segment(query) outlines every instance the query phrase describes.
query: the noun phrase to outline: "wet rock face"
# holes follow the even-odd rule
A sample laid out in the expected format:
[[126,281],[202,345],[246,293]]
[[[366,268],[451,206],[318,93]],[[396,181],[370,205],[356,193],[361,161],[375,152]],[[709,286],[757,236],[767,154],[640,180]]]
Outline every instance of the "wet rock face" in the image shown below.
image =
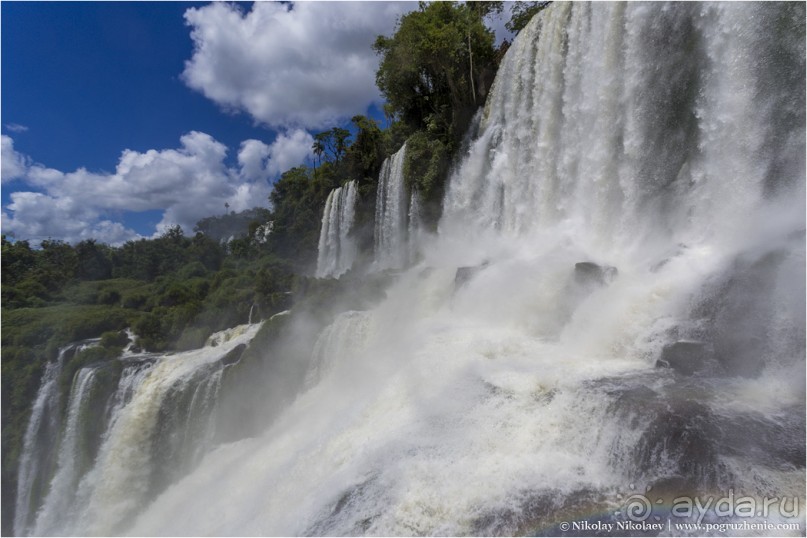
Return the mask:
[[606,285],[612,282],[618,274],[618,270],[614,267],[610,266],[601,266],[595,263],[586,261],[588,262],[579,262],[575,264],[575,280],[578,284],[589,285],[593,284],[598,285]]
[[697,373],[704,373],[712,369],[712,365],[713,361],[712,357],[713,353],[708,345],[702,342],[694,341],[679,341],[664,347],[661,356],[654,365],[658,368],[669,368],[683,375],[693,375]]
[[770,319],[775,316],[775,306],[771,300],[773,279],[768,276],[774,272],[783,255],[782,253],[772,253],[747,266],[741,263],[721,291],[719,307],[714,320],[712,329],[716,358],[730,374],[746,377],[756,377],[761,372],[770,353],[766,331],[770,324]]
[[714,418],[707,406],[691,400],[672,400],[655,410],[649,424],[634,450],[635,461],[639,462],[642,468],[649,472],[665,468],[668,473],[693,479],[697,483],[708,485],[714,484],[719,474],[717,463],[718,450],[715,441],[719,437]]
[[455,274],[455,281],[454,279],[455,289],[457,289],[464,285],[469,281],[477,274],[488,266],[490,262],[485,262],[476,266],[458,267]]
[[[307,529],[304,535],[309,536],[348,535],[358,536],[367,534],[370,530],[373,523],[381,514],[374,511],[363,511],[362,506],[368,496],[377,495],[377,490],[374,489],[376,480],[375,476],[348,488],[342,493],[330,508],[330,512]],[[358,513],[362,514],[357,517],[350,515]]]
[[[469,535],[476,536],[607,536],[614,534],[603,531],[603,526],[596,523],[613,523],[616,519],[611,509],[613,499],[610,494],[592,489],[583,488],[568,492],[548,488],[543,490],[522,492],[512,506],[486,512],[472,520]],[[591,524],[584,529],[576,529],[571,533],[568,528],[561,526],[561,522],[576,521],[581,519],[580,514],[595,514],[585,519]]]
[[[657,371],[635,376],[602,379],[592,383],[592,389],[605,392],[612,399],[609,409],[627,436],[617,435],[611,452],[616,461],[627,462],[626,471],[628,476],[637,483],[652,485],[659,495],[662,491],[709,489],[732,481],[732,471],[725,467],[725,457],[752,462],[763,462],[766,467],[782,471],[805,468],[805,410],[797,406],[786,408],[774,414],[720,407],[710,402],[710,395],[721,391],[721,386],[731,382],[720,377],[667,375],[659,379]],[[629,433],[638,431],[642,433],[635,438]]]
[[[717,444],[720,438],[717,422],[709,406],[699,401],[699,394],[709,393],[710,381],[694,377],[669,376],[659,384],[657,375],[649,372],[638,376],[601,379],[591,385],[593,389],[606,392],[611,400],[609,411],[620,425],[620,434],[616,436],[611,452],[615,463],[622,462],[630,479],[641,483],[671,476],[681,476],[693,483],[707,487],[713,485],[721,474],[718,457],[720,450]],[[634,432],[641,432],[637,437]]]
[[[692,298],[692,307],[685,320],[668,335],[671,343],[658,358],[657,367],[668,367],[684,375],[702,375],[705,366],[706,373],[720,377],[758,378],[767,367],[774,365],[793,365],[803,361],[805,349],[805,326],[804,319],[805,303],[803,255],[793,254],[803,250],[803,240],[798,233],[756,251],[750,251],[739,255],[709,278]],[[695,346],[677,345],[681,341],[703,343],[700,350]]]
[[246,348],[246,344],[239,344],[220,359],[221,364],[224,366],[237,363],[240,359],[243,353]]

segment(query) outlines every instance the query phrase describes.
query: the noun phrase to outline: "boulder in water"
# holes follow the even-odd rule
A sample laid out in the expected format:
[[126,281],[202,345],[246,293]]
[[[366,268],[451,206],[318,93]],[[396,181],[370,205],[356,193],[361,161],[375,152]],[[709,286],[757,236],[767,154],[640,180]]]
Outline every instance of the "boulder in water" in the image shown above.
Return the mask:
[[615,267],[609,266],[602,266],[592,262],[579,262],[575,264],[575,279],[578,284],[590,284],[607,285],[616,278],[618,271]]

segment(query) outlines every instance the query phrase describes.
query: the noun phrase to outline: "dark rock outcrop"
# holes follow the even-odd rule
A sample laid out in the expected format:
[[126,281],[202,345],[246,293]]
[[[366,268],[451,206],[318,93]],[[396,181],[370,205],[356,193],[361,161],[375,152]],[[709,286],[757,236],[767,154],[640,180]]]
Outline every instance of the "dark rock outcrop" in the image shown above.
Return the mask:
[[223,357],[219,360],[222,365],[226,366],[237,363],[240,359],[243,353],[246,348],[246,344],[240,344],[234,348],[230,351]]
[[766,253],[742,255],[707,284],[699,295],[699,300],[690,315],[697,329],[681,335],[685,339],[698,340],[711,343],[714,353],[714,358],[725,375],[752,378],[757,377],[770,362],[791,362],[795,357],[804,357],[804,294],[796,289],[790,298],[783,293],[782,275],[792,274],[802,278],[804,270],[795,257],[789,256],[785,249],[773,248]]
[[655,365],[657,367],[670,368],[679,373],[685,375],[691,375],[704,372],[710,367],[711,359],[711,353],[708,345],[702,342],[692,341],[679,341],[664,347],[660,359],[658,359]]
[[579,262],[575,264],[575,281],[579,284],[588,285],[593,284],[602,285],[606,285],[613,281],[618,274],[618,270],[614,267],[610,266],[602,266],[592,262]]
[[464,285],[469,281],[477,274],[489,265],[489,262],[485,262],[476,266],[457,267],[454,283],[456,289]]

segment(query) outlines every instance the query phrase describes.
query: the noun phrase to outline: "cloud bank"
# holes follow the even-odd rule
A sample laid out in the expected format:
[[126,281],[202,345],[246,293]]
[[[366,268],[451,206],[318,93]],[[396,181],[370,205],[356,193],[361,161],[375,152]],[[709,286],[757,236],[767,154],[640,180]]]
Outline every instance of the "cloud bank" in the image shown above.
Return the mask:
[[303,131],[280,134],[271,145],[252,139],[241,143],[237,167],[228,167],[225,163],[228,148],[205,133],[193,131],[181,137],[179,148],[139,152],[125,149],[113,173],[94,173],[83,168],[67,173],[37,164],[15,151],[11,137],[2,136],[2,180],[20,179],[36,190],[13,192],[2,216],[4,233],[12,233],[19,239],[40,240],[50,238],[74,242],[90,238],[111,244],[118,244],[141,236],[120,222],[124,213],[162,210],[162,218],[156,226],[155,235],[178,223],[188,233],[201,218],[224,212],[225,202],[233,212],[268,204],[267,198],[271,189],[270,180],[282,170],[299,163],[310,156],[311,138]]
[[185,16],[194,44],[193,57],[186,62],[183,78],[188,85],[228,110],[247,112],[259,123],[272,127],[300,127],[315,129],[330,126],[339,119],[364,112],[369,105],[381,99],[375,84],[375,74],[379,60],[371,48],[377,34],[392,34],[398,16],[418,7],[414,2],[300,2],[296,3],[256,2],[247,14],[239,6],[217,2],[203,7],[187,9]]

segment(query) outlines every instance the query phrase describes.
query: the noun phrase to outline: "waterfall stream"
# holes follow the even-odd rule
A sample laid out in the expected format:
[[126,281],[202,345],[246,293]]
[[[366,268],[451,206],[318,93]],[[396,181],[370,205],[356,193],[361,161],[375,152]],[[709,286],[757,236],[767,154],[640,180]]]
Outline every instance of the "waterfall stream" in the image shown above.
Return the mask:
[[406,247],[407,229],[407,194],[403,172],[403,168],[406,152],[406,143],[397,152],[384,161],[378,182],[375,215],[375,260],[377,269],[393,268],[397,269],[405,266],[407,251]]
[[350,181],[344,186],[334,189],[328,196],[323,215],[319,243],[316,277],[338,277],[352,267],[358,251],[355,241],[350,234],[355,218],[355,209],[357,201],[357,187],[355,181]]
[[69,348],[63,348],[56,361],[48,364],[43,375],[42,381],[32,408],[31,416],[26,430],[18,475],[17,495],[14,526],[16,535],[25,534],[32,510],[31,504],[41,495],[41,484],[40,470],[50,466],[53,455],[48,452],[50,442],[58,433],[58,425],[55,419],[58,415],[58,410],[60,398],[58,380],[65,354]]

